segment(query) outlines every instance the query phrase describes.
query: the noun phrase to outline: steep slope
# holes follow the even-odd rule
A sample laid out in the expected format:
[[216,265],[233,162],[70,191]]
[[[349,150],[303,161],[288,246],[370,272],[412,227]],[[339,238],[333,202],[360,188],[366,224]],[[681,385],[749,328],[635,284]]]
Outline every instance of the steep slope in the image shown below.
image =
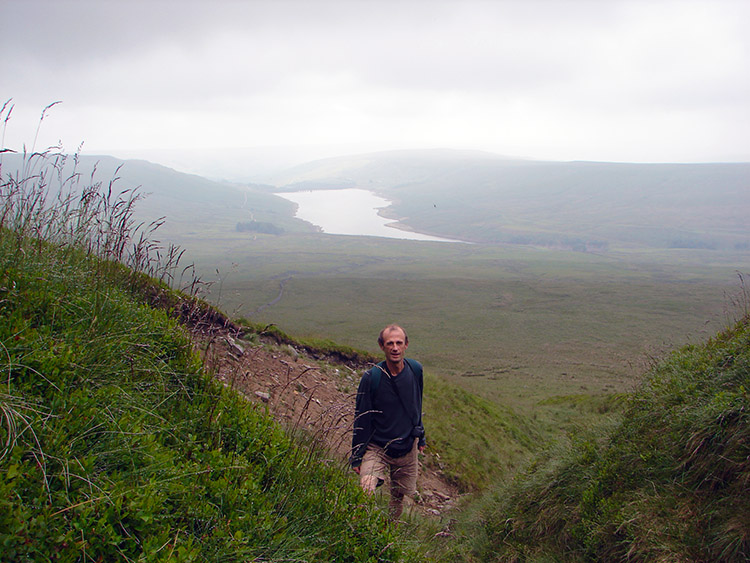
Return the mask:
[[2,561],[148,560],[161,561],[333,561],[412,560],[395,541],[395,529],[319,446],[293,440],[266,412],[204,374],[185,332],[162,310],[156,310],[142,303],[154,285],[120,265],[96,260],[79,249],[20,238],[6,229],[0,229],[0,371],[3,383],[0,402],[0,554]]
[[621,422],[604,435],[576,436],[570,449],[549,454],[506,490],[500,492],[485,512],[487,541],[480,550],[482,561],[548,560],[709,561],[747,561],[750,554],[750,413],[750,318],[746,313],[742,321],[702,345],[682,348],[653,368],[630,401]]

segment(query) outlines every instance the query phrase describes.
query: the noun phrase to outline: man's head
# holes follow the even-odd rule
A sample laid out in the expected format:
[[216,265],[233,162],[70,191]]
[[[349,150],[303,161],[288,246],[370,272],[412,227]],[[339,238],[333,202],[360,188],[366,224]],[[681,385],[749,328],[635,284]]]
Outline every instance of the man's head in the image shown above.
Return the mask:
[[394,364],[399,364],[403,361],[405,352],[408,347],[408,337],[404,329],[397,325],[393,324],[386,327],[381,331],[377,341],[385,354],[388,361]]
[[378,339],[378,343],[381,347],[385,344],[386,334],[392,331],[396,330],[401,332],[403,336],[403,340],[406,345],[408,345],[408,336],[405,331],[401,326],[394,324],[390,324],[383,329],[379,334]]

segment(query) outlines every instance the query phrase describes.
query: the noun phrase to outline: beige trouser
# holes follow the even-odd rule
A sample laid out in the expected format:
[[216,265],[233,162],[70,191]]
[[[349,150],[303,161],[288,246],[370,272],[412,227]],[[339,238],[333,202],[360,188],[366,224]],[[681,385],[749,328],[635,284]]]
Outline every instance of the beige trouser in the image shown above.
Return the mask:
[[384,449],[374,444],[369,444],[363,457],[360,469],[360,485],[367,493],[374,493],[377,487],[386,480],[387,475],[390,479],[390,488],[391,498],[389,504],[391,518],[396,519],[401,515],[405,496],[415,495],[418,472],[418,439],[415,438],[412,450],[404,456],[397,458],[393,458],[387,455]]

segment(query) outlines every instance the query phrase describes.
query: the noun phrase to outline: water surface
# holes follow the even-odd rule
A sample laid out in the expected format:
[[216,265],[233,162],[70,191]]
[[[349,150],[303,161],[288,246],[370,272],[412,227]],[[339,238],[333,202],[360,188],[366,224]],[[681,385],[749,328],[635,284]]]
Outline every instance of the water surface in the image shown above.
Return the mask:
[[391,202],[364,189],[351,188],[346,189],[288,192],[275,194],[299,205],[295,217],[319,226],[323,232],[328,234],[370,236],[427,241],[456,242],[451,240],[399,229],[391,226],[394,222],[377,214],[379,210],[389,206]]

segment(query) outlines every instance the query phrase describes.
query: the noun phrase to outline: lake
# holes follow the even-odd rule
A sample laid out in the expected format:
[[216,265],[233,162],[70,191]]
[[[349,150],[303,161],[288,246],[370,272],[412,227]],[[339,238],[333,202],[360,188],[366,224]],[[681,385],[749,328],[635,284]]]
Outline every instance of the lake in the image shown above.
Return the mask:
[[275,194],[297,204],[296,217],[320,227],[324,233],[342,235],[371,236],[424,241],[453,242],[457,241],[399,229],[391,226],[394,222],[379,215],[377,211],[390,205],[390,201],[364,189],[348,188],[343,189],[305,191],[277,193]]

